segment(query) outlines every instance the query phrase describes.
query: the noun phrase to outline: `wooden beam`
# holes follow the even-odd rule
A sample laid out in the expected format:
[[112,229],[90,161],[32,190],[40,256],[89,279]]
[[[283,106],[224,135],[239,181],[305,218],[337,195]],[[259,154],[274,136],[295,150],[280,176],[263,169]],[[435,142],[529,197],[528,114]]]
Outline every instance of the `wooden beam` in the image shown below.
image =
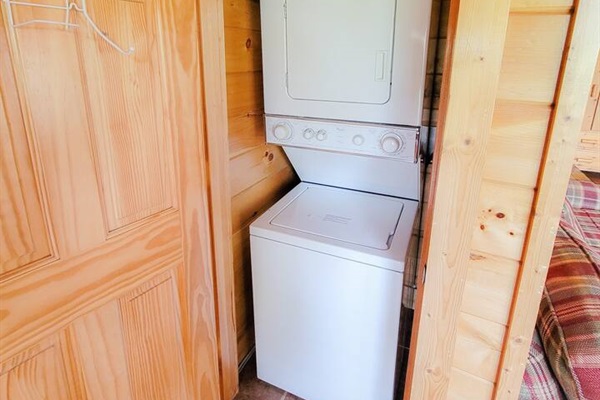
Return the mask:
[[408,382],[405,398],[418,399],[445,399],[448,394],[461,305],[471,252],[471,241],[476,220],[488,142],[491,135],[492,119],[501,67],[510,6],[510,0],[483,1],[473,0],[453,0],[451,4],[449,40],[452,55],[447,61],[445,71],[451,71],[451,75],[444,77],[440,110],[440,136],[436,149],[437,167],[434,173],[437,193],[445,193],[441,202],[432,197],[426,230],[432,233],[423,255],[427,253],[426,283],[419,289],[420,305],[413,332]]
[[561,72],[561,77],[555,99],[556,106],[551,120],[539,182],[521,269],[500,365],[494,397],[498,399],[517,399],[523,378],[528,352],[551,256],[562,207],[577,145],[578,134],[581,124],[600,43],[600,3],[596,0],[580,0],[576,5],[575,15],[572,20]]
[[237,337],[236,333],[231,218],[231,197],[229,183],[229,156],[225,51],[224,17],[223,0],[198,0],[201,43],[202,77],[204,101],[204,140],[206,144],[208,167],[210,213],[212,229],[213,257],[216,294],[217,320],[221,400],[231,400],[238,392],[238,382]]

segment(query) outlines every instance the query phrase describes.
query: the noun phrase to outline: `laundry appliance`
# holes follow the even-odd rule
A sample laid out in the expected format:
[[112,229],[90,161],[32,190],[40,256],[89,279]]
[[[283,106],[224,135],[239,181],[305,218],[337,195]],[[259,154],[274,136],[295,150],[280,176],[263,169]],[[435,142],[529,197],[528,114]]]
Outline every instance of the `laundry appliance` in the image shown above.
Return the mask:
[[266,126],[266,138],[269,143],[281,145],[302,182],[252,224],[250,231],[258,378],[308,400],[393,400],[404,268],[421,193],[419,141],[431,0],[261,0]]

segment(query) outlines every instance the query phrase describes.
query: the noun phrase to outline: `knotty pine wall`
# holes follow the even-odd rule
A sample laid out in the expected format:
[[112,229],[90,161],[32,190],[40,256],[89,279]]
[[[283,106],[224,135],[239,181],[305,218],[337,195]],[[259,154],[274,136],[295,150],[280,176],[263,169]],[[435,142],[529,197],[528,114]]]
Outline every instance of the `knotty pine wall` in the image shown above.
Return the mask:
[[226,0],[224,4],[224,13],[229,133],[230,168],[230,182],[232,197],[233,259],[235,283],[235,299],[238,352],[238,360],[241,362],[254,346],[254,336],[251,283],[249,226],[260,214],[271,206],[299,181],[280,147],[267,145],[265,141],[262,75],[260,12],[258,0]]
[[[574,142],[579,128],[571,129],[578,116],[565,111],[575,102],[571,88],[577,85],[572,74],[561,81],[567,91],[562,94],[559,78],[562,65],[581,57],[579,46],[585,36],[578,32],[572,36],[578,43],[566,59],[566,45],[574,9],[573,0],[520,0],[488,2],[466,0],[452,2],[458,22],[454,22],[454,54],[450,65],[451,75],[443,77],[448,86],[441,103],[446,109],[443,137],[438,147],[437,196],[428,228],[431,235],[426,280],[414,329],[417,345],[413,350],[415,360],[410,394],[415,398],[493,398],[517,398],[524,367],[517,355],[526,353],[531,334],[521,316],[513,312],[529,301],[534,313],[539,303],[539,289],[536,277],[545,277],[546,267],[540,248],[554,238],[549,219],[549,204],[562,203],[562,187],[555,190],[561,194],[552,201],[548,189],[551,177],[567,157],[565,143]],[[592,6],[593,1],[581,0],[586,12],[598,12]]]

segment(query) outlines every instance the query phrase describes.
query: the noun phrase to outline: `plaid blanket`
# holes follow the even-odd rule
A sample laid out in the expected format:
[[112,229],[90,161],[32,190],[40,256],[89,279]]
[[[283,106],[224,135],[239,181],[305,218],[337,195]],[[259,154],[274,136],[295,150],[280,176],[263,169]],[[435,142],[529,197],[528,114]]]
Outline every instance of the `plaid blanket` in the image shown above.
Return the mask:
[[[521,399],[560,399],[562,394],[555,387],[557,382],[567,399],[600,399],[600,199],[600,188],[592,183],[581,186],[571,181],[554,248],[547,280],[538,316],[537,329],[543,345],[545,357],[539,356],[539,346],[535,336],[530,351],[529,360],[521,392]],[[546,360],[548,365],[542,365]]]

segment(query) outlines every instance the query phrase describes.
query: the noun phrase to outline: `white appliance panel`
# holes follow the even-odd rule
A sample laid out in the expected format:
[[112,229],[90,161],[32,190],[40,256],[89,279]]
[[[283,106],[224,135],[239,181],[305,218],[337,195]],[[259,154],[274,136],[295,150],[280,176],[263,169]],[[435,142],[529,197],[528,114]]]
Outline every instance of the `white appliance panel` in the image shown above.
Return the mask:
[[[328,237],[308,232],[298,229],[298,221],[291,218],[287,220],[285,226],[279,226],[273,223],[277,217],[291,204],[306,191],[316,188],[321,188],[331,191],[331,196],[337,196],[338,202],[345,203],[347,197],[355,195],[356,191],[313,184],[303,182],[298,185],[250,225],[250,235],[307,249],[313,251],[351,260],[379,268],[392,270],[398,272],[403,272],[407,255],[409,241],[411,237],[419,202],[408,200],[399,200],[403,203],[402,211],[393,236],[389,241],[389,249],[384,250],[360,245],[337,239],[335,233]],[[371,195],[375,198],[386,196]]]
[[302,181],[381,194],[415,200],[420,200],[420,163],[408,163],[392,159],[378,158],[284,146],[284,150],[299,177]]
[[342,197],[337,189],[321,186],[313,186],[308,188],[290,203],[272,220],[271,224],[277,226],[375,249],[386,250],[390,248],[393,237],[404,206],[402,200],[396,198],[357,192],[346,192]]
[[257,237],[251,237],[252,267],[258,377],[303,398],[313,400],[391,400],[393,396],[403,274]]
[[[305,0],[260,0],[261,12],[265,108],[266,114],[403,125],[415,127],[421,125],[431,0],[397,1],[395,16],[383,14],[383,9],[387,13],[395,2],[391,0],[376,0],[382,14],[374,10],[373,2],[361,0],[309,0],[304,5]],[[356,20],[358,12],[363,7],[367,7],[364,19]],[[393,30],[393,47],[389,52],[389,35]],[[324,12],[310,12],[311,5]],[[375,20],[381,23],[370,33]],[[390,22],[395,18],[394,28],[390,29]],[[335,64],[336,55],[339,61]]]
[[396,0],[351,1],[347,0],[288,0],[286,32],[288,88],[290,98],[302,100],[329,101],[378,104],[385,104],[391,97],[391,78]]
[[379,124],[353,123],[305,118],[297,118],[266,116],[266,132],[267,142],[274,144],[363,155],[389,158],[414,163],[418,162],[419,146],[419,129]]

